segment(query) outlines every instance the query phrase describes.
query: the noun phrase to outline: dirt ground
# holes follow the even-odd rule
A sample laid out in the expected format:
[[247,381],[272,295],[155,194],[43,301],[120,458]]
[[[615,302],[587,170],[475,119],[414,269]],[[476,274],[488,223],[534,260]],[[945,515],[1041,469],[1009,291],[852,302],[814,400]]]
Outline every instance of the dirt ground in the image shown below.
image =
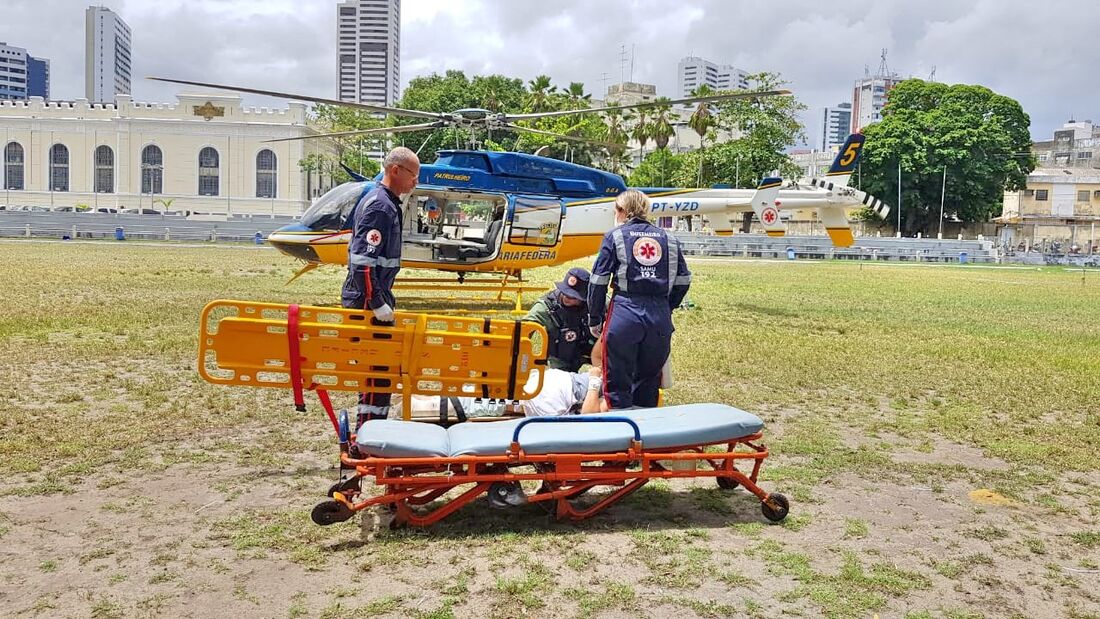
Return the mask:
[[[761,516],[758,502],[744,491],[722,491],[707,479],[652,485],[598,518],[578,524],[556,524],[538,505],[494,512],[482,499],[431,530],[394,532],[378,526],[376,513],[322,530],[309,521],[308,512],[335,475],[320,419],[297,419],[274,431],[214,433],[191,445],[165,444],[160,454],[184,460],[155,458],[143,467],[92,477],[61,494],[22,496],[9,494],[18,484],[0,486],[4,531],[0,564],[0,605],[9,616],[151,616],[224,617],[229,609],[238,616],[276,617],[409,616],[822,616],[945,616],[1095,616],[1100,606],[1097,546],[1083,548],[1063,534],[1095,522],[1082,516],[1100,484],[1096,476],[1059,481],[1074,492],[1053,510],[971,493],[975,486],[965,479],[872,479],[847,473],[824,479],[798,500],[783,525],[771,525]],[[929,454],[898,453],[897,461],[1005,472],[1009,466],[954,444],[938,443]],[[318,448],[266,458],[264,446],[276,431],[316,440]],[[784,465],[779,454],[769,464]]]
[[[981,380],[952,383],[958,349],[884,374],[882,359],[914,359],[935,347],[891,323],[858,330],[880,305],[902,306],[861,281],[837,309],[856,317],[851,322],[810,313],[838,292],[832,278],[885,276],[845,265],[813,267],[822,289],[793,274],[789,285],[810,300],[782,301],[786,284],[775,265],[697,267],[695,301],[709,311],[678,315],[678,387],[672,398],[742,403],[766,421],[765,442],[774,452],[764,467],[762,486],[790,497],[791,513],[782,524],[769,523],[748,492],[719,490],[712,480],[654,482],[589,522],[557,524],[537,505],[493,511],[482,498],[429,530],[390,531],[377,513],[322,529],[308,515],[336,476],[332,431],[314,399],[307,414],[294,413],[287,392],[205,385],[194,371],[195,326],[202,303],[217,297],[321,299],[336,289],[338,274],[280,289],[290,271],[274,255],[240,268],[240,251],[103,250],[39,243],[29,261],[10,265],[13,282],[0,317],[0,615],[20,617],[639,617],[1100,617],[1100,467],[1095,466],[1100,412],[1093,408],[1098,383],[1087,347],[1100,340],[1084,318],[1095,299],[1043,306],[1077,314],[1042,329],[1026,313],[1015,326],[1022,342],[1045,334],[1069,343],[1047,357],[1030,354],[1032,381],[1025,384],[995,364],[1023,365],[995,345],[1009,330],[975,325],[984,353]],[[836,354],[845,363],[834,369],[812,345],[850,341],[868,360]],[[97,260],[107,274],[57,283],[76,256]],[[794,341],[753,342],[752,322],[770,316]],[[908,270],[880,288],[912,296],[924,277]],[[710,328],[730,332],[738,347],[714,347]],[[988,383],[1000,399],[979,393],[988,406],[970,405],[968,397]],[[1012,293],[1042,284],[1047,276],[1013,273],[998,277],[1032,278]],[[719,322],[721,301],[739,298],[740,310]],[[801,377],[791,377],[791,357],[808,350]],[[961,291],[980,285],[966,275],[950,271]],[[1033,426],[1018,420],[1028,405],[1040,411]]]

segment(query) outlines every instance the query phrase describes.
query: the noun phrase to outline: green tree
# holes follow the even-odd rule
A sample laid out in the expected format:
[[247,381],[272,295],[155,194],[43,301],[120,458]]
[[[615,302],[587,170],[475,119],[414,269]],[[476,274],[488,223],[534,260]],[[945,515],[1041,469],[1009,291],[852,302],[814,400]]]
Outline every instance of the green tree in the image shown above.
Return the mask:
[[671,181],[681,176],[681,172],[685,162],[683,156],[674,154],[666,149],[660,148],[649,153],[633,171],[628,178],[628,185],[634,187],[668,187]]
[[529,91],[527,99],[527,111],[532,112],[539,112],[554,111],[559,108],[554,107],[551,102],[552,95],[557,91],[557,87],[553,85],[550,77],[546,75],[539,75],[528,83]]
[[[703,181],[703,172],[705,160],[706,139],[710,131],[717,123],[717,117],[711,108],[711,104],[704,102],[700,102],[690,117],[688,123],[689,127],[699,135],[700,141],[699,171],[697,184],[702,185]],[[692,90],[691,97],[706,97],[715,93],[708,85],[704,84]]]
[[671,109],[670,99],[666,97],[660,97],[655,100],[656,105],[652,108],[653,117],[649,133],[657,148],[662,150],[666,148],[669,141],[675,132],[672,126],[670,117]]
[[1030,153],[1029,117],[1017,101],[979,85],[950,85],[913,79],[903,81],[890,91],[882,120],[865,128],[866,143],[861,166],[862,188],[889,202],[897,201],[899,164],[901,171],[901,225],[903,234],[932,233],[938,230],[943,173],[946,166],[947,183],[943,198],[945,217],[955,216],[965,222],[982,222],[1001,213],[1003,192],[1022,189],[1035,162]]
[[631,137],[639,143],[639,152],[640,156],[644,161],[645,153],[645,146],[651,135],[651,124],[648,116],[649,112],[649,108],[641,108],[638,112],[637,118],[633,126],[631,133]]
[[580,82],[571,82],[566,90],[566,94],[568,99],[568,104],[570,109],[581,109],[589,107],[592,95],[589,93],[585,93],[584,84]]

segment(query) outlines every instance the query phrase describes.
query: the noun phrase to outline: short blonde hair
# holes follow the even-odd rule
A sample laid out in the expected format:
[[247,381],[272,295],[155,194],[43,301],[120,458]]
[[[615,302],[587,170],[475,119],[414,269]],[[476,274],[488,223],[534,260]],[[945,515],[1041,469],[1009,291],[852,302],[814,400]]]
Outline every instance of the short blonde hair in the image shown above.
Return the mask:
[[647,219],[650,208],[649,198],[639,190],[630,189],[621,193],[616,197],[615,204],[615,208],[625,214],[628,219],[638,218]]

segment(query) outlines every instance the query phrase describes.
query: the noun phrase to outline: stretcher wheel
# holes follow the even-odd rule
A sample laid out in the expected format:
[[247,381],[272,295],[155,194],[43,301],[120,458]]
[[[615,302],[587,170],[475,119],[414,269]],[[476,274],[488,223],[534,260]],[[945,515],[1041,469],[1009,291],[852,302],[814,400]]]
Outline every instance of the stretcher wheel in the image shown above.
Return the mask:
[[327,496],[333,497],[336,492],[341,492],[346,494],[346,491],[351,490],[358,492],[360,487],[358,477],[353,477],[346,480],[339,481],[330,486],[328,490]]
[[726,490],[733,490],[739,487],[740,483],[735,479],[731,477],[715,477],[717,484],[721,489]]
[[327,501],[319,503],[315,506],[311,513],[311,518],[317,525],[326,526],[345,521],[351,518],[354,513],[351,509],[342,503],[335,501]]
[[788,515],[789,509],[789,504],[788,500],[784,495],[776,493],[771,493],[766,500],[761,503],[762,512],[767,519],[773,522],[777,522],[781,521]]

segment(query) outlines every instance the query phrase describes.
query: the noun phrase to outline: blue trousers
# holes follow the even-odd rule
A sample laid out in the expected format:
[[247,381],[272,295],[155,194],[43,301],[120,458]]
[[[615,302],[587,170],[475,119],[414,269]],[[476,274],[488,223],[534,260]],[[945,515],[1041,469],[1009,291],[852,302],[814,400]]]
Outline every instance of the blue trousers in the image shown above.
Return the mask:
[[604,379],[604,395],[610,409],[624,409],[632,407],[657,407],[662,369],[669,355],[672,330],[671,313],[666,297],[629,297],[617,296],[612,300],[605,323],[603,339],[604,353],[603,369]]
[[[391,402],[391,393],[387,391],[370,391],[359,393],[355,428],[356,432],[362,424],[371,419],[385,419],[388,415]],[[388,390],[391,386],[389,379],[377,379],[370,382],[369,386],[377,387]],[[371,316],[370,320],[372,325],[392,325],[394,322],[382,322]],[[389,370],[389,366],[375,366],[371,365],[370,370],[381,371]],[[344,300],[344,307],[351,307],[361,309]],[[368,316],[371,310],[365,310]]]

